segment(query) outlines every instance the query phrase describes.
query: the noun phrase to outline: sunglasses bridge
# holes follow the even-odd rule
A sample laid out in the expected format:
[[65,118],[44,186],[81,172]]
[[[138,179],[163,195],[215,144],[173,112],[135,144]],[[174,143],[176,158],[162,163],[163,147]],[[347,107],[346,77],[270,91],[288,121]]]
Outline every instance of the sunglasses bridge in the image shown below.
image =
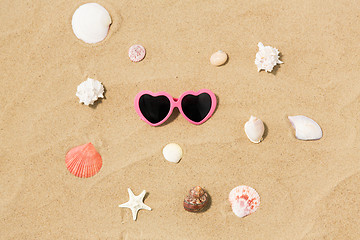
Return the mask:
[[181,106],[180,107],[181,103],[178,98],[173,98],[175,97],[172,98],[174,102],[173,105],[174,109],[176,106],[176,108],[180,108]]

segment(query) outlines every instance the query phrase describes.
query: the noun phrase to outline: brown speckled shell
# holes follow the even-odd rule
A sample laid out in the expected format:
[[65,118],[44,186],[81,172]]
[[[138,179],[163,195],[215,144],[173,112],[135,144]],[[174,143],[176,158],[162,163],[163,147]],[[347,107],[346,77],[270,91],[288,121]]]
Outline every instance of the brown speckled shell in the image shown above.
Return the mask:
[[199,211],[203,208],[204,208],[207,203],[208,199],[208,195],[201,187],[197,186],[190,189],[189,194],[184,200],[183,206],[184,204],[184,209],[191,212],[195,212]]

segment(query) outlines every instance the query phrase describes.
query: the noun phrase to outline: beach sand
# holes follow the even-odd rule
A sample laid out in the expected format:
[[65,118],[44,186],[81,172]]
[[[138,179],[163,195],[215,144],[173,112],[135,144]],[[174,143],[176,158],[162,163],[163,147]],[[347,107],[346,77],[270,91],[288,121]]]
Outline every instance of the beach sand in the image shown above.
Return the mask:
[[[265,1],[189,1],[139,1],[100,0],[96,1],[108,10],[113,20],[108,37],[99,44],[89,45],[76,38],[71,27],[72,14],[84,1],[1,0],[0,13],[0,78],[2,89],[0,96],[0,185],[0,239],[264,239],[268,240],[357,239],[360,235],[360,124],[360,44],[359,10],[358,1],[345,0]],[[207,122],[199,126],[191,125],[176,111],[166,125],[153,127],[140,120],[133,107],[134,96],[141,90],[166,91],[176,98],[189,89],[196,91],[203,88],[211,89],[219,99],[217,110]],[[72,175],[65,166],[65,155],[69,149],[91,141],[103,158],[103,165],[98,175],[82,180]],[[233,214],[228,199],[229,191],[239,185],[248,185],[257,190],[261,197],[260,207],[255,213],[241,220]],[[316,120],[325,134],[320,141],[301,141],[296,139],[287,115],[304,115]],[[88,77],[99,80],[106,88],[105,98],[93,107],[83,106],[75,95],[77,85]],[[276,67],[272,73],[258,72],[254,62],[258,42],[278,48],[284,63]],[[192,186],[203,186],[212,198],[208,211],[200,213],[185,212],[181,203]],[[132,219],[131,210],[117,207],[128,200],[128,186],[138,195],[143,189],[148,192],[145,202],[153,211],[140,210],[136,223]],[[252,144],[242,128],[251,115],[261,118],[267,126],[266,138],[259,144]],[[178,164],[169,163],[162,157],[162,148],[172,141],[183,147],[184,157]],[[127,52],[132,44],[141,44],[148,50],[145,59],[139,63],[130,62]],[[215,68],[209,62],[210,55],[218,50],[223,50],[229,54],[228,64]]]

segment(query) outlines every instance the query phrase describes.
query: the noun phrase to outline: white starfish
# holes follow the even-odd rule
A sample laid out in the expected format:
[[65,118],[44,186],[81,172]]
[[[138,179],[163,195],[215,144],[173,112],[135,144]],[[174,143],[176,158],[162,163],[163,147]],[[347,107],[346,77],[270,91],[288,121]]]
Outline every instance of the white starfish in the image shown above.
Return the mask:
[[129,201],[123,204],[119,205],[119,207],[126,208],[130,208],[132,212],[134,222],[137,218],[137,214],[140,209],[151,210],[149,211],[153,210],[148,206],[143,203],[143,199],[146,193],[146,192],[144,189],[140,195],[136,196],[134,194],[130,188],[128,188],[129,197]]

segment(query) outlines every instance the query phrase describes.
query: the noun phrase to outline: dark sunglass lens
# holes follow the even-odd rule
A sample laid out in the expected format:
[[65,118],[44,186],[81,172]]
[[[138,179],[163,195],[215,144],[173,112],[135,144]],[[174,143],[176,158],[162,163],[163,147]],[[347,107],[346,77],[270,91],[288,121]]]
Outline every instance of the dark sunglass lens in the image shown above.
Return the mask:
[[197,96],[191,95],[187,95],[183,98],[181,103],[182,109],[185,115],[191,120],[195,122],[201,122],[208,114],[211,108],[211,104],[212,104],[210,95],[206,93],[203,93]]
[[170,101],[167,97],[163,96],[154,97],[150,95],[146,94],[145,94],[140,97],[139,102],[139,107],[141,112],[146,119],[150,122],[154,124],[155,124],[161,121],[166,117],[170,110]]

